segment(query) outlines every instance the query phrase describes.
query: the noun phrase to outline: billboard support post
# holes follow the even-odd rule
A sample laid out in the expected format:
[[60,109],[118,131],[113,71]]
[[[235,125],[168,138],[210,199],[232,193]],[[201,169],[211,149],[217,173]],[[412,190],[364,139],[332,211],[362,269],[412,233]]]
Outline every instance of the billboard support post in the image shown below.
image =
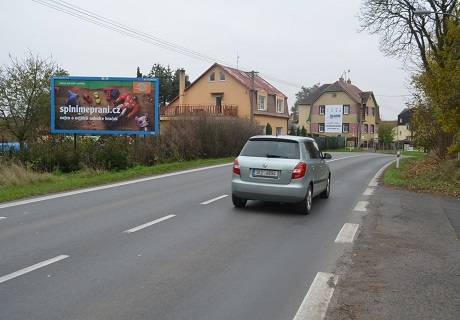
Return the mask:
[[76,154],[77,150],[77,135],[78,134],[74,133],[74,151]]

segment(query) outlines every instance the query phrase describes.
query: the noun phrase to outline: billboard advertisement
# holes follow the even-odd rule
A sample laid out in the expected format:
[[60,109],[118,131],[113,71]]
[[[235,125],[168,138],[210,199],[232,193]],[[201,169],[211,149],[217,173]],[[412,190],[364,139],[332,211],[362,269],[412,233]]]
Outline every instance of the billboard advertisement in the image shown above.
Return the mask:
[[342,133],[342,122],[343,106],[341,105],[326,105],[325,108],[325,132],[328,133]]
[[152,78],[119,78],[97,77],[52,77],[51,82],[51,133],[69,133],[102,135],[100,134],[155,135],[159,133],[159,115],[158,102],[159,86],[158,79]]

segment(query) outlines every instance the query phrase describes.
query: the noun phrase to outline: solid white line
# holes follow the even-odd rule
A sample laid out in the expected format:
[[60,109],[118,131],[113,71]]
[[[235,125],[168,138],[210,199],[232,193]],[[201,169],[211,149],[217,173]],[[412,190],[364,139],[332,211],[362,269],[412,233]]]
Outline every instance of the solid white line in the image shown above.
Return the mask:
[[370,187],[369,187],[364,191],[363,195],[368,196],[370,196],[374,194],[374,188]]
[[359,227],[359,224],[345,223],[341,229],[335,240],[336,243],[352,243],[356,235],[357,231]]
[[341,160],[351,158],[363,156],[364,155],[353,155],[355,156],[350,156],[334,159],[325,161],[329,163],[330,162]]
[[11,202],[0,204],[0,209],[23,205],[38,202],[59,198],[95,191],[103,190],[111,188],[133,184],[143,182],[171,177],[184,174],[192,173],[232,165],[232,163],[223,164],[193,169],[192,169],[170,173],[127,181],[116,183],[95,187],[83,189],[61,193],[45,196],[30,199]]
[[217,197],[201,203],[202,205],[206,205],[218,200],[222,199],[226,197],[228,197],[228,195],[224,195]]
[[0,217],[0,220],[6,219],[6,217]]
[[330,273],[318,272],[309,289],[293,320],[320,320],[324,318],[326,312],[336,284],[337,285],[338,277]]
[[393,160],[386,164],[381,168],[380,168],[374,176],[369,183],[368,187],[377,187],[378,185],[378,179],[386,168],[392,164],[392,163],[396,161],[397,160]]
[[0,277],[0,283],[2,283],[30,272],[46,266],[59,261],[65,259],[69,257],[68,255],[60,255],[58,256],[53,258],[33,265],[22,269],[10,274]]
[[170,215],[163,217],[146,223],[141,225],[124,231],[124,233],[132,233],[140,230],[158,223],[169,219],[175,217],[175,215]]
[[367,201],[358,201],[358,202],[353,210],[356,211],[366,212],[367,210],[367,205],[370,203]]

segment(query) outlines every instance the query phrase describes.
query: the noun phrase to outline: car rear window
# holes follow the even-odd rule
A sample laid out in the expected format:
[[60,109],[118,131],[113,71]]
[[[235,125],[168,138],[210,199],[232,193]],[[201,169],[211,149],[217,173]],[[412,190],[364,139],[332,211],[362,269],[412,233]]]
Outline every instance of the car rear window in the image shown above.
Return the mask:
[[298,142],[290,140],[274,139],[267,139],[260,138],[256,139],[250,139],[245,145],[242,150],[240,156],[257,157],[279,158],[292,159],[300,159],[300,155],[299,146]]

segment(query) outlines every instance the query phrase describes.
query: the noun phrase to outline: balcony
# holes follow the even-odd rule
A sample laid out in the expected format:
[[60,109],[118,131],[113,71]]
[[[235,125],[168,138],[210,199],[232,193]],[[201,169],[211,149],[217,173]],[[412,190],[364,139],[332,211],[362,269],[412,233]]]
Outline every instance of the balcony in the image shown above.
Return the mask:
[[184,116],[197,116],[201,115],[218,116],[237,117],[237,110],[239,108],[235,105],[180,105],[176,106],[166,106],[160,108],[160,117],[165,120],[167,119]]

